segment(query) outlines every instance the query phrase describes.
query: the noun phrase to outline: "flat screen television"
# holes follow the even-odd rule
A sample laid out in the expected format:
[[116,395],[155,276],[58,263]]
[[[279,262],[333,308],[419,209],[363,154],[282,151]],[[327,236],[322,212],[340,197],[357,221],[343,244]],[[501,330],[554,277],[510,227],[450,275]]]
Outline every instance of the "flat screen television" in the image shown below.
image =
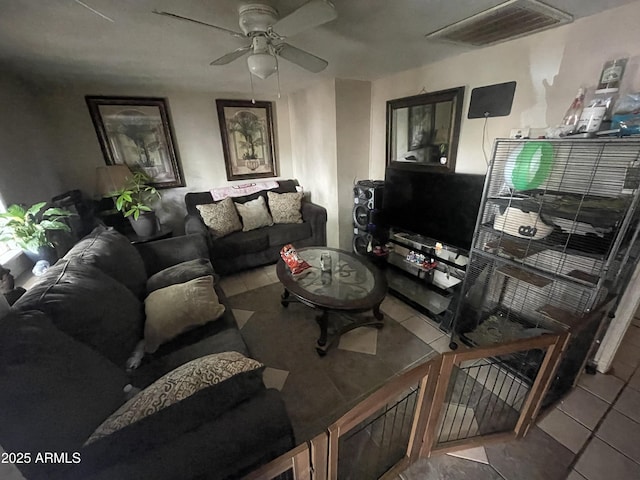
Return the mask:
[[484,185],[485,175],[471,174],[457,174],[411,171],[392,168],[387,168],[385,176],[385,186],[382,213],[386,226],[426,236],[446,244],[466,250],[470,250]]

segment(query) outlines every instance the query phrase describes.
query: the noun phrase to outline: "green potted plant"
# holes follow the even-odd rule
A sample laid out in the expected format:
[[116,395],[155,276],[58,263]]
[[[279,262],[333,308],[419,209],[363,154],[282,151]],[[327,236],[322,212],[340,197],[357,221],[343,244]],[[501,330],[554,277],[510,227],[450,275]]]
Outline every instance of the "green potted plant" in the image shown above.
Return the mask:
[[114,199],[116,209],[122,213],[124,217],[128,218],[136,234],[141,237],[148,237],[156,233],[158,224],[155,213],[152,208],[153,203],[161,197],[156,188],[148,184],[149,178],[143,171],[135,171],[126,178],[124,185],[120,188],[108,194],[108,196]]
[[65,209],[57,208],[49,208],[45,210],[46,202],[39,202],[27,208],[20,205],[10,205],[5,213],[0,213],[0,242],[16,244],[31,260],[36,261],[43,259],[53,264],[57,258],[53,244],[48,237],[47,233],[51,231],[61,231],[70,232],[70,227],[62,221],[73,214]]

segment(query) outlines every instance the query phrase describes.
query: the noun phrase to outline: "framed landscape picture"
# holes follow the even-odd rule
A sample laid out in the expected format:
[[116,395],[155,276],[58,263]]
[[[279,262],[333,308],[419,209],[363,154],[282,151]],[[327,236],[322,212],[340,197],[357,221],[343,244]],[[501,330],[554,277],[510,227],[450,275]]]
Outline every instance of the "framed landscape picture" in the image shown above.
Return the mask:
[[85,96],[86,100],[104,157],[107,165],[126,165],[133,170],[143,171],[150,179],[150,184],[158,188],[180,187],[185,185],[181,167],[176,150],[166,100],[162,98],[125,97]]
[[277,175],[273,127],[272,102],[255,102],[240,100],[223,100],[217,99],[216,103],[221,132],[227,179],[234,180],[274,177]]

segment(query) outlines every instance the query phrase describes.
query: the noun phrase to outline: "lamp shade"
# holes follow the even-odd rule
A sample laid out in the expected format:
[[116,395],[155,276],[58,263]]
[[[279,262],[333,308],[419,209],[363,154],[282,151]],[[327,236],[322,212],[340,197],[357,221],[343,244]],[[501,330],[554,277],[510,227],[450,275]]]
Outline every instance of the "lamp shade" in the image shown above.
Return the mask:
[[120,189],[125,185],[128,177],[131,177],[132,173],[130,169],[125,165],[111,165],[107,166],[97,167],[96,172],[96,184],[95,197],[101,197],[110,196],[111,193]]
[[268,53],[255,53],[250,55],[247,59],[248,68],[252,74],[257,76],[262,79],[266,79],[277,70],[277,62],[275,56]]

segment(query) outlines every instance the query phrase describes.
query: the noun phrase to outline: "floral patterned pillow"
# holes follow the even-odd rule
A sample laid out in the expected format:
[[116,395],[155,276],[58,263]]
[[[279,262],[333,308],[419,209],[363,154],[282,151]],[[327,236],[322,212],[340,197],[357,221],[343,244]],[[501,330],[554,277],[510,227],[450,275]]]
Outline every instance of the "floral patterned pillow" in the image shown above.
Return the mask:
[[302,223],[301,204],[303,194],[302,192],[290,193],[284,193],[280,194],[272,192],[267,192],[269,208],[273,219],[273,222],[277,224],[296,223]]
[[220,238],[236,231],[242,230],[242,224],[239,217],[233,202],[230,197],[225,199],[217,203],[212,204],[196,205],[205,224],[211,232],[214,238]]
[[231,379],[245,372],[262,369],[264,365],[237,352],[223,352],[202,357],[184,364],[163,376],[123,405],[100,425],[84,444],[87,445],[93,442],[185,399],[204,389],[209,388]]

